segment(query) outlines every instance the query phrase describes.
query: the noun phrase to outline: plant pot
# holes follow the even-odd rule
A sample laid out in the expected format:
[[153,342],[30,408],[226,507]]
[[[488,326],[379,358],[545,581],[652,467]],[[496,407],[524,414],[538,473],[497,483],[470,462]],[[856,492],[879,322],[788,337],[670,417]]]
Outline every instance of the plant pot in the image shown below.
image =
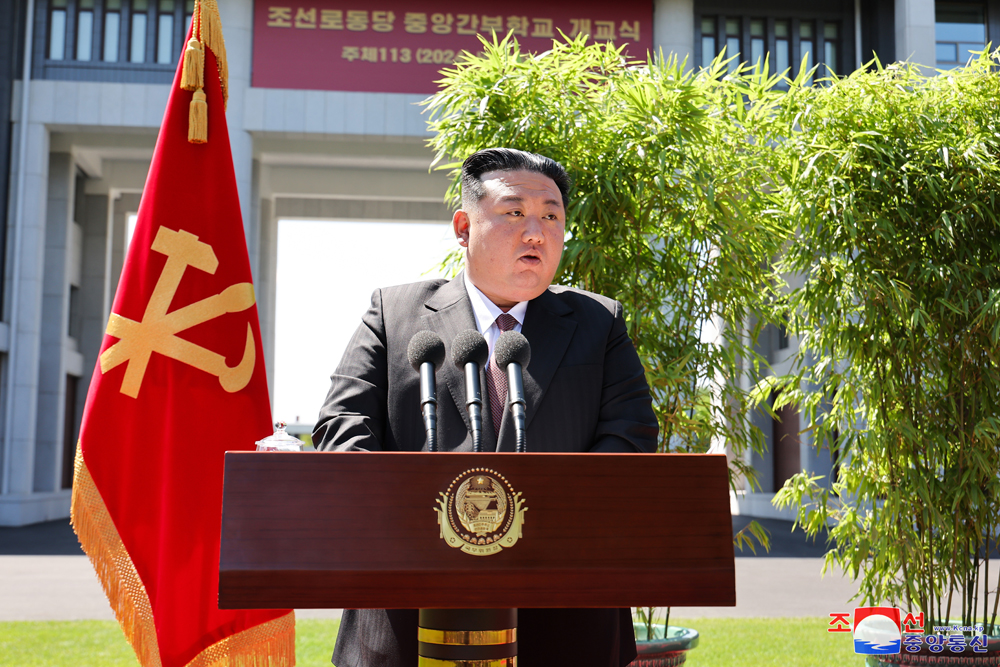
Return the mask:
[[636,659],[630,663],[629,667],[674,667],[685,663],[687,651],[697,646],[699,641],[699,633],[692,629],[674,626],[669,627],[666,638],[664,640],[664,626],[660,624],[653,624],[653,640],[646,639],[646,625],[639,623],[634,623],[638,655]]
[[975,653],[969,648],[960,653],[953,653],[946,649],[937,653],[932,652],[927,645],[922,646],[920,651],[916,653],[911,653],[904,650],[898,655],[868,656],[866,663],[867,667],[906,667],[912,665],[928,666],[981,667],[1000,667],[1000,637],[991,637],[987,640],[987,653]]

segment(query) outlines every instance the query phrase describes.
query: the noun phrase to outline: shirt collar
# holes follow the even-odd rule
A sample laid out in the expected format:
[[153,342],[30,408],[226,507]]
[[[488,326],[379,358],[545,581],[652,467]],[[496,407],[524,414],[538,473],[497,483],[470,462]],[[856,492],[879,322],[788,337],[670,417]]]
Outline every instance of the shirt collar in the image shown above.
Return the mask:
[[[503,311],[470,281],[467,270],[463,274],[465,286],[473,308],[478,330],[484,334],[492,326]],[[528,301],[522,301],[513,306],[507,313],[516,319],[518,323],[523,326]]]

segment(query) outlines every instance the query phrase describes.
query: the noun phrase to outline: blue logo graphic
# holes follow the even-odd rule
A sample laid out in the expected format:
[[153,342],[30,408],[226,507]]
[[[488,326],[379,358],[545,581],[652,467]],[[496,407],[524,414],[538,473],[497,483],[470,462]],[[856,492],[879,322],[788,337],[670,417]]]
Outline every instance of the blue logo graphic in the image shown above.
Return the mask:
[[901,641],[897,639],[884,642],[878,642],[859,639],[854,639],[855,654],[871,655],[898,654],[901,652]]

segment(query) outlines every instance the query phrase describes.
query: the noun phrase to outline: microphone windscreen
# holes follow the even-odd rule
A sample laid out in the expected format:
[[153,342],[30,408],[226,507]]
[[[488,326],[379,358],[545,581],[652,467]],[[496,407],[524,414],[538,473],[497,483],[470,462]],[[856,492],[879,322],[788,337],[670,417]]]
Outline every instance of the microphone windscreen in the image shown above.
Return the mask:
[[474,362],[481,368],[486,365],[489,355],[488,345],[485,339],[478,331],[469,329],[461,332],[455,337],[452,346],[452,361],[460,368],[464,368],[467,363]]
[[438,334],[427,330],[416,332],[409,342],[407,350],[407,356],[410,363],[418,372],[421,365],[426,362],[432,362],[436,369],[440,367],[445,358],[445,346]]
[[522,368],[527,366],[530,359],[530,345],[527,340],[521,333],[514,331],[507,331],[500,334],[495,345],[494,358],[498,368],[505,369],[510,362],[518,362]]

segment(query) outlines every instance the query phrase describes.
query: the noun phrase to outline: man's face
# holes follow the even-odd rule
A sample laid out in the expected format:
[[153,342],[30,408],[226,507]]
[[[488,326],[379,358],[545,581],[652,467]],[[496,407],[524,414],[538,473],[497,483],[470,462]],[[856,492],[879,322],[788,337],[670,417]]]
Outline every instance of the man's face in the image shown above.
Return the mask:
[[453,221],[454,230],[460,245],[466,248],[466,269],[472,283],[500,308],[506,310],[521,301],[531,300],[545,291],[553,279],[562,253],[565,228],[565,213],[560,192],[553,179],[539,173],[521,170],[488,172],[481,176],[486,195],[474,206],[456,212]]

